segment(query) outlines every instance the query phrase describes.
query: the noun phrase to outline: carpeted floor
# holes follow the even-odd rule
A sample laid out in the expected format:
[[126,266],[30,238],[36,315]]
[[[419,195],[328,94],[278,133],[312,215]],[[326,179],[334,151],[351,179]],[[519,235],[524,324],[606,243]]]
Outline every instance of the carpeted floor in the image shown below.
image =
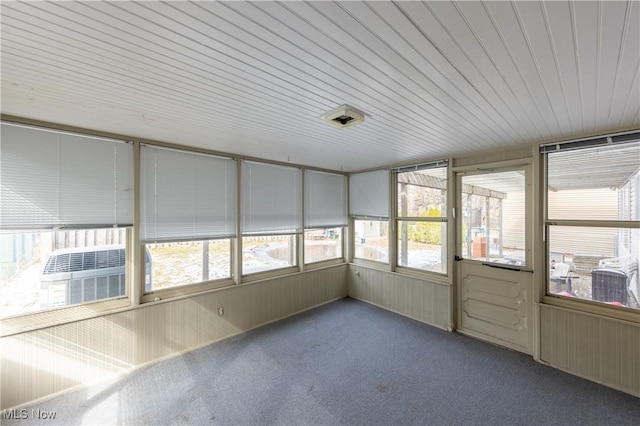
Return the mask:
[[[460,335],[445,332],[353,299],[345,299],[136,371],[120,381],[67,394],[27,408],[30,418],[32,409],[57,412],[54,420],[40,420],[40,424],[132,424],[325,425],[343,424],[356,425],[599,425],[640,424],[640,399],[573,376],[534,362],[530,357]],[[36,424],[34,420],[3,420],[1,424]]]

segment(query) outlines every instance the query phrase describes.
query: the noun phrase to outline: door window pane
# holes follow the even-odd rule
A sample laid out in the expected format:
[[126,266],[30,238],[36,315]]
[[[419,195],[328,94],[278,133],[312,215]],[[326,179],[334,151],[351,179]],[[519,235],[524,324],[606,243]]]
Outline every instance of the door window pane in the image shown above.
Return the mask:
[[461,232],[463,257],[467,259],[517,265],[525,265],[525,180],[524,173],[517,171],[509,171],[486,174],[462,176],[462,227]]

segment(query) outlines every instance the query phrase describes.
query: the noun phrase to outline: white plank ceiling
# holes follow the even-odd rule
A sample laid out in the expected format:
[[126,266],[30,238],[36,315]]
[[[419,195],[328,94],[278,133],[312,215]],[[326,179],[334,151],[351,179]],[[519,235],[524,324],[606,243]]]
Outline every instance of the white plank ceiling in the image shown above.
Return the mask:
[[[640,127],[640,1],[562,2],[180,2],[1,2],[1,110],[4,114],[279,161],[349,171],[437,159],[478,150]],[[318,117],[340,104],[350,104],[370,114],[363,124],[344,129],[329,126]]]

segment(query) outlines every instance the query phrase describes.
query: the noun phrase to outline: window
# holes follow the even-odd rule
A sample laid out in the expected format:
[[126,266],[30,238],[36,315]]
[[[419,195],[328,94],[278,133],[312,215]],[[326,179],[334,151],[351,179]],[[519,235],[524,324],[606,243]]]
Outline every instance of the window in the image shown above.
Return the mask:
[[242,202],[241,226],[242,232],[242,275],[298,266],[296,236],[302,233],[302,172],[300,168],[248,161],[242,161],[242,182],[241,186]]
[[304,196],[305,216],[304,252],[305,264],[314,263],[343,257],[343,229],[347,224],[346,199],[346,175],[305,170],[305,191]]
[[461,213],[462,218],[461,229],[461,246],[463,257],[472,260],[522,266],[526,266],[526,225],[524,221],[526,208],[526,192],[525,170],[515,170],[470,172],[462,176]]
[[141,145],[141,215],[140,240],[145,246],[151,259],[146,268],[145,275],[153,285],[146,291],[153,291],[203,282],[232,278],[231,265],[232,242],[236,232],[236,163],[233,159],[148,145]]
[[304,249],[305,263],[308,264],[334,259],[339,259],[343,258],[343,227],[337,227],[335,228],[326,228],[306,229],[304,235]]
[[438,273],[446,273],[447,241],[447,162],[442,161],[423,165],[400,169],[396,171],[397,192],[397,208],[396,212],[398,245],[397,250],[397,266],[408,267]]
[[95,301],[126,296],[126,228],[108,228],[58,231],[14,231],[0,233],[0,311],[2,317],[7,317]]
[[638,281],[638,265],[640,257],[640,142],[636,134],[635,139],[629,135],[621,135],[600,139],[542,146],[541,151],[546,156],[547,180],[546,203],[546,242],[548,253],[548,294],[563,296],[572,299],[582,299],[610,305],[639,309],[640,287]]
[[385,263],[389,263],[389,228],[388,224],[389,210],[389,170],[376,171],[353,174],[349,176],[349,215],[354,218],[354,258]]
[[126,296],[126,230],[133,222],[133,153],[132,144],[121,141],[33,127],[2,123],[2,143],[0,149],[0,204],[3,210],[0,219],[0,296],[3,318],[48,309]]
[[197,283],[231,278],[231,252],[232,248],[231,239],[227,238],[196,241],[170,242],[145,244],[152,262],[149,262],[146,267],[145,276],[152,283],[152,287],[147,287],[145,291],[157,290]]

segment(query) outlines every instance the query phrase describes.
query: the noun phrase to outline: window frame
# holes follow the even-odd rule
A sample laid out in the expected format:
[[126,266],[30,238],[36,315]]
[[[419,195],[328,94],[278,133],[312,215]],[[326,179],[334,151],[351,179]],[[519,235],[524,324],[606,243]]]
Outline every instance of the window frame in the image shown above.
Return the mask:
[[[449,160],[439,160],[420,164],[393,169],[391,178],[392,182],[392,187],[391,198],[393,202],[393,243],[393,260],[395,267],[395,272],[403,273],[420,276],[431,276],[435,278],[443,278],[448,277],[450,265],[450,251],[449,246],[451,238],[449,234],[451,232],[448,214],[451,193],[449,178],[450,173]],[[441,210],[440,216],[436,217],[429,217],[399,216],[398,195],[399,174],[414,171],[427,170],[429,169],[444,169],[445,173],[446,186],[443,196],[444,206]],[[399,243],[401,222],[434,223],[440,224],[445,230],[445,234],[441,244],[441,260],[443,264],[440,272],[403,265],[400,264],[400,248]]]
[[559,150],[561,145],[565,144],[571,149],[576,150],[587,149],[602,144],[616,143],[622,145],[626,143],[640,143],[640,132],[627,132],[594,138],[590,138],[540,145],[539,149],[541,182],[541,226],[542,254],[541,265],[543,269],[541,276],[541,285],[542,303],[572,310],[610,317],[635,323],[640,323],[639,309],[625,306],[617,306],[603,302],[575,297],[567,297],[550,291],[550,278],[551,258],[550,235],[552,227],[582,227],[593,228],[640,229],[640,221],[597,219],[549,219],[549,164],[549,154]]
[[[303,215],[303,229],[300,238],[300,248],[301,270],[311,270],[345,263],[347,258],[346,245],[349,226],[349,217],[348,213],[349,197],[348,185],[349,181],[348,174],[344,173],[307,168],[303,169]],[[309,179],[312,174],[316,174],[320,176],[327,175],[332,175],[343,179],[343,185],[341,189],[340,196],[326,200],[330,203],[333,203],[333,207],[341,210],[342,220],[336,218],[325,221],[318,222],[314,213],[309,211],[313,204],[308,197],[312,184]],[[334,229],[340,229],[340,246],[341,256],[333,258],[310,262],[307,259],[306,252],[307,246],[306,231]],[[336,203],[340,197],[340,203]],[[310,221],[316,222],[310,224]],[[321,185],[320,189],[324,189]]]
[[[132,305],[131,298],[135,272],[131,261],[133,253],[133,227],[123,227],[125,231],[125,290],[125,294],[121,296],[90,301],[77,304],[41,309],[35,311],[18,314],[0,319],[0,337],[4,337],[25,332],[92,318],[130,309]],[[65,230],[73,230],[77,228],[69,228]]]
[[[229,263],[230,276],[228,277],[210,279],[206,280],[156,289],[147,290],[143,288],[142,303],[161,300],[167,298],[195,293],[213,289],[231,286],[234,284],[233,255],[235,251],[235,237],[222,238],[210,238],[203,240],[182,240],[170,241],[177,243],[199,242],[203,243],[219,239],[229,239],[229,245],[230,265]],[[144,287],[145,279],[147,271],[146,266],[146,262],[142,262],[142,282]],[[155,243],[140,243],[142,254],[148,249],[147,245]],[[170,243],[166,241],[158,243]]]
[[[238,243],[241,247],[241,253],[237,261],[241,270],[240,282],[242,284],[289,274],[300,272],[301,268],[300,263],[300,235],[302,234],[291,232],[293,233],[271,234],[257,234],[241,235],[238,239]],[[250,238],[253,237],[290,237],[295,245],[293,252],[293,257],[295,260],[295,265],[288,265],[262,271],[251,272],[247,273],[244,269],[244,258],[243,254],[245,246],[244,241],[245,238]]]
[[[393,239],[393,225],[390,219],[392,216],[389,211],[392,208],[390,204],[393,192],[391,174],[390,168],[382,168],[367,171],[350,173],[348,177],[348,192],[349,196],[348,205],[349,235],[349,253],[348,258],[350,263],[361,265],[381,270],[388,271],[393,270],[393,264],[392,247],[394,246]],[[355,221],[373,221],[386,222],[387,226],[387,262],[383,262],[362,258],[356,257],[356,229]],[[387,211],[383,212],[379,204],[382,200],[376,197],[370,200],[368,210],[356,202],[360,200],[353,195],[357,192],[353,190],[351,178],[355,175],[359,175],[363,176],[370,173],[372,178],[368,181],[374,181],[382,177],[375,175],[379,173],[386,173],[385,182],[380,181],[379,184],[387,186],[381,190],[386,192],[385,206]]]

